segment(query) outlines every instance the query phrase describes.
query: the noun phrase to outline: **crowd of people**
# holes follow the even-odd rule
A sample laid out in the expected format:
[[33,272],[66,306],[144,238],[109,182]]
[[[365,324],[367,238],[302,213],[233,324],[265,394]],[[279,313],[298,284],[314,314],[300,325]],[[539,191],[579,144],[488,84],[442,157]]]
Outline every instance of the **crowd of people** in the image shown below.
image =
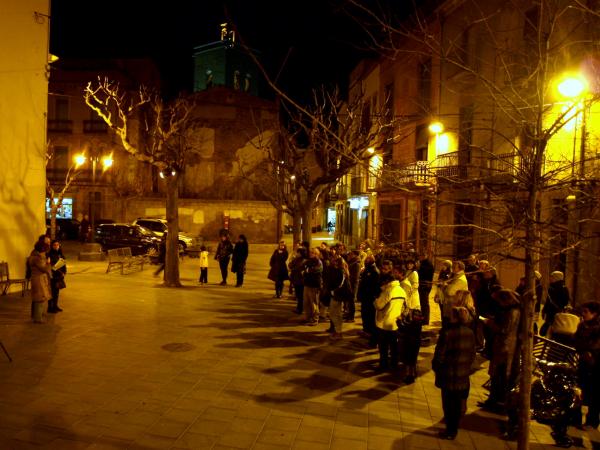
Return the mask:
[[[520,370],[519,354],[522,305],[525,296],[531,295],[523,277],[513,290],[501,284],[494,266],[472,254],[467,260],[442,260],[437,270],[426,256],[381,246],[370,250],[364,243],[355,250],[349,250],[341,243],[330,246],[323,242],[319,247],[309,248],[306,242],[297,242],[291,256],[283,240],[270,258],[269,279],[275,282],[275,297],[280,299],[287,279],[296,300],[295,313],[303,316],[303,324],[314,327],[325,321],[332,340],[342,339],[344,323],[355,322],[356,316],[355,304],[359,304],[362,329],[359,334],[366,340],[366,346],[380,350],[377,371],[396,371],[402,363],[405,383],[413,383],[417,375],[417,359],[422,339],[422,328],[430,323],[430,299],[439,305],[441,325],[432,363],[436,386],[440,387],[446,428],[439,437],[454,440],[465,412],[470,388],[469,376],[473,373],[477,354],[489,360],[489,397],[478,404],[481,408],[498,413],[506,413],[507,394],[516,386]],[[542,313],[543,323],[540,334],[575,347],[581,356],[579,378],[588,410],[584,427],[598,428],[600,408],[599,389],[591,380],[598,375],[600,356],[600,303],[590,302],[582,305],[578,314],[569,306],[571,302],[562,271],[551,272],[549,285],[544,289],[541,274],[535,271],[536,314]]]

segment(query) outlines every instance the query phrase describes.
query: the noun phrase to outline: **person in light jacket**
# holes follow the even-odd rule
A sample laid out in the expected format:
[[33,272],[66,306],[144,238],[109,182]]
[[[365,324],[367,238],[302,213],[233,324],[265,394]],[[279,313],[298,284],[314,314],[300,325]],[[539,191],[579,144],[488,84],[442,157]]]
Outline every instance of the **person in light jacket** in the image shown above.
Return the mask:
[[32,302],[31,313],[32,319],[34,323],[43,323],[43,315],[46,308],[46,303],[52,298],[50,286],[51,267],[49,259],[46,255],[46,245],[42,242],[36,242],[34,249],[28,258],[27,263],[31,271],[31,298]]
[[397,320],[401,316],[403,307],[407,297],[406,292],[402,288],[399,281],[394,278],[392,274],[382,274],[380,280],[382,292],[374,302],[376,313],[375,322],[378,329],[378,343],[380,359],[379,366],[379,370],[395,369],[398,364]]

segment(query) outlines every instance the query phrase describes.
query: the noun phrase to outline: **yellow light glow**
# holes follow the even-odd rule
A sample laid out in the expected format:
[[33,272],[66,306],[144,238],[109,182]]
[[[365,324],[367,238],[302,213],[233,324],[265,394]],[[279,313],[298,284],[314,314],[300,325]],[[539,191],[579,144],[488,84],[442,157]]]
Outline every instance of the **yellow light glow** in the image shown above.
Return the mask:
[[375,153],[375,148],[373,147],[369,147],[367,150],[368,153],[371,154]]
[[106,170],[110,168],[113,164],[112,152],[111,154],[103,157],[101,163],[102,161],[103,169]]
[[74,156],[74,159],[76,167],[77,168],[85,163],[87,159],[85,155],[86,154],[78,154]]
[[576,76],[570,76],[566,77],[557,85],[557,89],[560,94],[564,97],[569,98],[573,98],[578,97],[583,94],[587,91],[588,85],[587,81],[581,74]]
[[440,122],[434,122],[429,125],[429,131],[434,134],[439,134],[443,132],[444,130],[444,125]]
[[449,153],[450,143],[449,135],[446,133],[443,134],[438,134],[435,139],[436,139],[436,156],[442,154]]

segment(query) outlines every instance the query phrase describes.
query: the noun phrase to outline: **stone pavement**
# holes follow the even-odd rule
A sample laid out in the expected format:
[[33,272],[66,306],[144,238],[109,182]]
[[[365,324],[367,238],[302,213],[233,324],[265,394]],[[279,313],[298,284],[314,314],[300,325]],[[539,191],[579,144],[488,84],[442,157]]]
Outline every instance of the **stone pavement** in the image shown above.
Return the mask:
[[[252,246],[244,288],[217,286],[218,270],[213,260],[207,287],[197,285],[197,259],[185,259],[180,270],[184,289],[165,289],[152,274],[154,265],[128,275],[105,274],[106,262],[78,262],[74,256],[68,259],[67,287],[61,294],[62,313],[50,316],[46,324],[34,325],[28,319],[30,302],[16,293],[0,298],[0,338],[14,359],[11,364],[0,353],[0,449],[245,449],[267,450],[300,449],[502,449],[516,446],[499,439],[501,418],[477,409],[476,402],[485,398],[486,364],[473,377],[468,412],[456,442],[441,441],[436,438],[442,415],[439,389],[435,389],[430,364],[435,340],[421,349],[418,380],[412,385],[403,385],[400,374],[376,374],[373,369],[377,356],[357,334],[359,323],[347,325],[343,341],[329,342],[325,324],[314,327],[301,327],[292,299],[274,300],[273,287],[266,277],[270,249]],[[533,424],[531,448],[540,449],[552,446],[548,426]],[[586,434],[580,444],[592,448]],[[573,429],[571,435],[582,436],[582,432]]]

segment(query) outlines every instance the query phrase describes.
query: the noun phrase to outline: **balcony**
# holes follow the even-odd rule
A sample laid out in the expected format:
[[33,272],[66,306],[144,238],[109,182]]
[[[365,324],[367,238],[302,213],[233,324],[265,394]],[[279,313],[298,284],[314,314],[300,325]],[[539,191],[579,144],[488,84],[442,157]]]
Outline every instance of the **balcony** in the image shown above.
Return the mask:
[[48,132],[63,133],[72,133],[73,127],[73,121],[71,120],[53,119],[49,119],[47,127],[48,127]]
[[108,129],[107,123],[102,120],[83,120],[83,129],[84,133],[106,133]]
[[433,169],[438,181],[456,181],[468,179],[478,179],[494,183],[504,183],[511,182],[518,169],[519,162],[515,153],[494,154],[487,151],[476,149],[471,149],[467,151],[453,152],[441,155],[432,163]]
[[378,188],[382,189],[389,188],[393,188],[399,186],[428,186],[436,181],[435,180],[428,161],[417,161],[413,163],[407,164],[390,163],[384,166],[383,174],[378,183]]
[[352,177],[350,185],[350,195],[359,195],[368,193],[367,186],[367,177]]

